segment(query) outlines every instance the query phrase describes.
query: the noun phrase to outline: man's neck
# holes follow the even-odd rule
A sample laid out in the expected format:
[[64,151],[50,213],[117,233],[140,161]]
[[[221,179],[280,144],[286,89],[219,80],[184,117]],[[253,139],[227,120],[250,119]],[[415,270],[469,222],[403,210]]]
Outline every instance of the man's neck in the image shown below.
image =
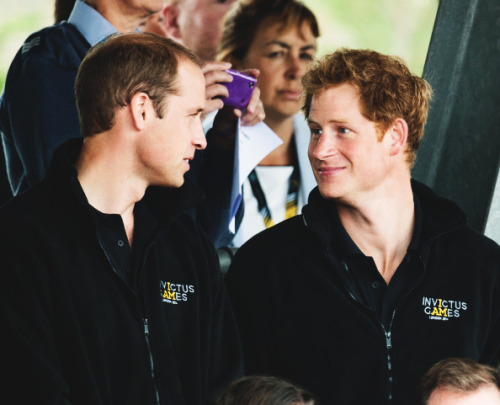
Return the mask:
[[[91,142],[85,142],[80,155],[75,165],[78,173],[78,179],[90,205],[99,211],[106,214],[119,214],[122,218],[129,241],[131,246],[134,227],[134,218],[133,214],[135,203],[142,200],[148,185],[133,175],[133,170],[123,166],[123,156],[118,147],[114,154],[100,153],[98,149],[106,147],[99,141],[91,140]],[[119,163],[112,156],[122,156]]]
[[405,256],[413,235],[415,216],[413,195],[410,180],[400,187],[366,198],[364,206],[354,206],[337,202],[337,208],[341,222],[353,241],[364,254],[373,258],[378,270],[386,282],[388,284]]

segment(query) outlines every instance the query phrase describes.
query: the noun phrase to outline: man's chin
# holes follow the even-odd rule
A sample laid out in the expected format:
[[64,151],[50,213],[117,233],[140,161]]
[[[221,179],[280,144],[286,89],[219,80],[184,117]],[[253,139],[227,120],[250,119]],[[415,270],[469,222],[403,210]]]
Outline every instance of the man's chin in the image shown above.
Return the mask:
[[321,196],[325,199],[334,200],[340,199],[342,197],[343,193],[337,188],[328,187],[324,187],[318,186],[319,191]]

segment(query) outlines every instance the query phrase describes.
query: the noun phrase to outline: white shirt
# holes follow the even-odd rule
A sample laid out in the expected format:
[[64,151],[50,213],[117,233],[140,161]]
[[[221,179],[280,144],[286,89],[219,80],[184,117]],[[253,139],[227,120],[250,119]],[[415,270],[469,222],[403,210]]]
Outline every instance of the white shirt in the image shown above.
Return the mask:
[[[289,182],[293,171],[293,166],[257,166],[255,170],[261,187],[264,193],[274,224],[277,224],[285,219],[286,203],[289,186]],[[265,230],[264,220],[258,209],[258,203],[253,193],[249,180],[246,179],[243,186],[244,214],[241,224],[232,242],[232,246],[239,247],[250,238],[259,232]],[[299,191],[298,198],[297,214],[299,213],[303,205],[301,194]]]

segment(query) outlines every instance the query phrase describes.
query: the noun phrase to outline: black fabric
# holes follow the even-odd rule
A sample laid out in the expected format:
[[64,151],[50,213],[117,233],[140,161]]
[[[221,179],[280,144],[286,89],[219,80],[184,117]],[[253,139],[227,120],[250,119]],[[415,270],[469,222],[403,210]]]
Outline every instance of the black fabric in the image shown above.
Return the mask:
[[353,277],[348,274],[346,263],[335,251],[342,242],[336,235],[330,212],[333,203],[322,198],[317,189],[313,190],[302,215],[287,220],[255,236],[238,250],[225,278],[243,343],[247,374],[275,374],[290,379],[316,394],[324,404],[389,404],[400,405],[411,404],[416,387],[423,374],[437,361],[448,356],[469,357],[484,363],[495,364],[500,361],[500,249],[497,244],[467,226],[465,215],[455,204],[439,197],[422,184],[412,181],[412,187],[421,204],[422,212],[421,242],[414,255],[410,255],[419,276],[410,289],[397,299],[391,329],[385,330],[376,311],[366,304]]
[[94,209],[93,213],[99,237],[102,242],[104,250],[108,253],[110,262],[113,262],[113,267],[120,276],[130,284],[131,280],[131,270],[130,266],[131,250],[121,216],[117,214],[104,214]]
[[413,288],[419,277],[423,276],[423,270],[420,264],[417,252],[421,242],[421,238],[423,219],[422,209],[418,197],[414,194],[415,221],[413,235],[405,257],[393,276],[388,286],[378,270],[373,259],[364,255],[354,243],[342,225],[336,210],[333,204],[330,210],[331,219],[334,223],[333,232],[333,238],[336,242],[332,245],[336,254],[345,261],[348,272],[356,286],[360,298],[364,304],[375,312],[386,329],[389,329],[396,303],[400,299]]
[[10,201],[0,211],[0,256],[2,260],[0,275],[0,312],[3,342],[1,352],[3,375],[0,386],[3,395],[25,403],[98,405],[111,404],[156,404],[156,389],[161,404],[213,404],[219,393],[234,379],[242,375],[242,360],[239,339],[220,271],[216,251],[190,216],[183,212],[199,201],[199,191],[188,181],[179,189],[148,188],[143,200],[157,227],[136,227],[144,242],[137,259],[133,290],[114,270],[111,256],[99,234],[89,206],[78,198],[72,185],[77,179],[73,164],[83,141],[76,139],[58,148],[46,179]]

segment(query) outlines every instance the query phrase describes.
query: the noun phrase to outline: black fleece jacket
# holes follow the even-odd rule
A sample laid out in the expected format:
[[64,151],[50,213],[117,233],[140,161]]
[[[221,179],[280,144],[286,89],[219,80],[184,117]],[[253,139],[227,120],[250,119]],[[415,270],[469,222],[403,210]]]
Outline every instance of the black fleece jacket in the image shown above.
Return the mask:
[[0,248],[1,266],[0,295],[3,340],[0,366],[2,371],[1,395],[19,404],[135,404],[204,405],[214,403],[216,397],[232,380],[242,375],[242,354],[236,327],[220,272],[216,251],[191,217],[182,212],[199,198],[188,181],[179,189],[148,188],[144,200],[158,223],[140,254],[139,264],[134,268],[131,286],[116,272],[100,238],[89,205],[81,201],[74,192],[77,174],[72,165],[82,142],[77,138],[58,150],[45,180],[12,200],[0,210]]
[[422,207],[421,241],[417,261],[419,277],[412,287],[396,303],[390,326],[385,329],[374,310],[364,304],[356,289],[336,240],[333,239],[332,203],[322,198],[317,189],[313,190],[303,214],[279,224],[256,236],[239,249],[225,278],[243,343],[246,372],[277,374],[288,378],[310,390],[320,398],[325,405],[356,404],[410,404],[421,377],[436,361],[449,356],[469,357],[485,363],[497,364],[500,359],[500,249],[498,245],[467,226],[465,216],[454,203],[439,197],[424,185],[412,181],[413,191],[417,195]]

